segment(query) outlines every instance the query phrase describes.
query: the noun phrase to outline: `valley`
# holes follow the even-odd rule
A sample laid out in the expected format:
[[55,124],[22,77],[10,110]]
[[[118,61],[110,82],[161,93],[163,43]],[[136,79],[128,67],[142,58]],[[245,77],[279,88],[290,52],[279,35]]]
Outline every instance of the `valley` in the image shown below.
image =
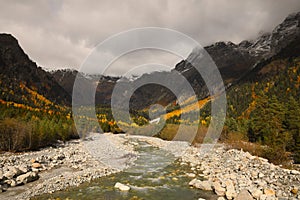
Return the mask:
[[[71,69],[47,70],[39,66],[25,53],[16,37],[11,34],[0,33],[0,199],[171,199],[212,199],[259,200],[300,199],[300,28],[300,12],[289,15],[270,32],[262,33],[255,39],[242,41],[236,44],[229,41],[219,41],[204,48],[217,66],[223,79],[226,90],[211,96],[202,76],[191,63],[202,63],[202,51],[196,48],[192,50],[188,57],[178,62],[171,71],[161,71],[144,74],[132,80],[119,76],[112,76],[101,74],[90,74]],[[138,88],[130,98],[128,113],[117,106],[125,104],[126,93],[144,79],[150,80],[154,77],[159,77],[176,86],[181,96],[177,98],[169,89],[158,84],[148,84]],[[222,94],[226,94],[227,108],[218,112],[227,116],[220,136],[206,135],[210,131],[214,133],[218,124],[212,123],[212,104]],[[129,90],[120,94],[115,109],[122,120],[117,120],[112,107],[112,94],[117,84],[121,84]],[[81,105],[76,105],[72,99],[74,82],[77,78],[81,80]],[[188,99],[183,82],[173,77],[177,73],[185,78],[193,89],[196,95]],[[90,105],[90,96],[84,95],[85,89],[96,87],[95,99],[96,105]]]

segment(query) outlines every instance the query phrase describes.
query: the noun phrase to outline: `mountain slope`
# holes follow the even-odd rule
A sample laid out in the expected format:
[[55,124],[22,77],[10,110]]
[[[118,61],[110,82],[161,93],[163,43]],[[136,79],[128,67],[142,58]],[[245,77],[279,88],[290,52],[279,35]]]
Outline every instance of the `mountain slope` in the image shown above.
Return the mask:
[[9,34],[0,34],[0,75],[1,79],[0,92],[0,99],[7,101],[11,101],[17,103],[23,103],[28,105],[35,106],[36,102],[34,101],[42,101],[46,100],[51,102],[54,104],[70,104],[71,100],[70,96],[55,80],[50,73],[46,72],[42,69],[36,65],[36,63],[32,62],[19,45],[17,40],[13,36]]
[[[271,57],[275,56],[291,43],[296,42],[300,32],[300,13],[296,13],[290,15],[270,33],[266,33],[252,41],[243,41],[239,44],[235,44],[231,42],[218,42],[205,48],[215,62],[220,72],[226,86],[234,84],[244,77],[251,73],[252,69],[259,67],[258,65]],[[151,79],[151,76],[156,77],[160,76],[172,82],[172,74],[175,70],[183,75],[189,82],[195,91],[199,99],[205,98],[209,95],[205,84],[201,76],[191,64],[191,61],[198,59],[199,53],[196,48],[185,61],[184,59],[176,65],[173,71],[169,72],[157,72],[150,74],[146,74],[133,81],[124,81],[124,85],[129,88],[138,81]],[[133,95],[130,101],[130,106],[134,109],[141,109],[146,108],[153,104],[159,103],[165,106],[176,101],[176,97],[171,91],[164,87],[156,84],[148,84],[136,90]],[[96,97],[96,102],[99,104],[109,106],[111,94],[118,79],[106,77],[101,79],[98,86]],[[71,94],[71,90],[76,73],[65,73],[57,72],[53,74],[58,83],[59,83]],[[179,89],[182,88],[182,95],[185,92],[182,83],[175,83]],[[290,54],[291,50],[286,53]]]

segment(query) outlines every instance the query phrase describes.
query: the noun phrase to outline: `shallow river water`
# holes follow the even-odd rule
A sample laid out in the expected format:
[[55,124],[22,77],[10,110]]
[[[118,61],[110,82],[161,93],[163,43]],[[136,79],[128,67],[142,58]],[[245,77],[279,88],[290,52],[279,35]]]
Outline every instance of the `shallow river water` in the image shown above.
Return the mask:
[[[187,165],[180,165],[180,162],[173,157],[173,155],[168,152],[152,146],[144,142],[134,141],[140,143],[136,150],[140,153],[138,159],[134,162],[133,166],[119,173],[113,174],[109,176],[100,178],[89,183],[85,183],[77,187],[71,188],[51,194],[44,195],[34,198],[39,200],[54,199],[67,199],[102,200],[135,200],[139,199],[152,200],[190,200],[202,198],[209,200],[216,199],[218,198],[211,192],[202,191],[194,188],[190,188],[188,184],[193,178],[188,177],[186,173],[190,173],[192,169]],[[130,185],[131,189],[127,192],[120,191],[114,187],[116,182]]]

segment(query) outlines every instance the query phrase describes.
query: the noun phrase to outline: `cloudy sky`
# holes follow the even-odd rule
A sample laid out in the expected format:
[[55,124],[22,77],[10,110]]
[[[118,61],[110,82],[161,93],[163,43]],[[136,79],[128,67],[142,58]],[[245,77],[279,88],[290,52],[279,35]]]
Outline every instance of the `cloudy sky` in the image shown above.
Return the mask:
[[[104,0],[11,0],[0,0],[0,32],[10,33],[14,35],[28,55],[39,65],[45,68],[55,69],[60,68],[79,68],[86,58],[92,51],[95,46],[110,36],[129,29],[153,26],[174,29],[190,36],[204,46],[217,41],[232,41],[237,43],[245,39],[253,39],[260,33],[272,30],[278,24],[290,13],[300,11],[300,0],[294,0],[194,0]],[[126,58],[122,58],[117,62],[116,67],[111,73],[116,74],[126,73],[127,66],[143,64],[146,60],[150,62],[165,63],[173,66],[179,59],[161,52],[136,52]]]

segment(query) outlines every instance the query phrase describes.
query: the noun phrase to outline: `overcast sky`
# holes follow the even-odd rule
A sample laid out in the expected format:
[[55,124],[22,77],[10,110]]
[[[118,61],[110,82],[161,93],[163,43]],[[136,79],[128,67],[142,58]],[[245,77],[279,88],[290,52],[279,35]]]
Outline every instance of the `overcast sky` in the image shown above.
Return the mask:
[[[97,0],[0,0],[0,32],[11,33],[18,39],[22,47],[32,60],[42,67],[54,69],[61,68],[79,68],[85,59],[97,44],[112,35],[129,29],[152,26],[170,28],[184,33],[198,41],[203,46],[219,41],[232,41],[237,43],[245,39],[255,38],[259,33],[270,31],[290,13],[300,11],[300,0],[294,0],[170,0]],[[125,57],[118,61],[118,66],[110,73],[119,74],[126,72],[126,65],[135,65],[142,64],[147,61],[173,65],[180,59],[173,56],[167,56],[162,52],[142,53]]]

